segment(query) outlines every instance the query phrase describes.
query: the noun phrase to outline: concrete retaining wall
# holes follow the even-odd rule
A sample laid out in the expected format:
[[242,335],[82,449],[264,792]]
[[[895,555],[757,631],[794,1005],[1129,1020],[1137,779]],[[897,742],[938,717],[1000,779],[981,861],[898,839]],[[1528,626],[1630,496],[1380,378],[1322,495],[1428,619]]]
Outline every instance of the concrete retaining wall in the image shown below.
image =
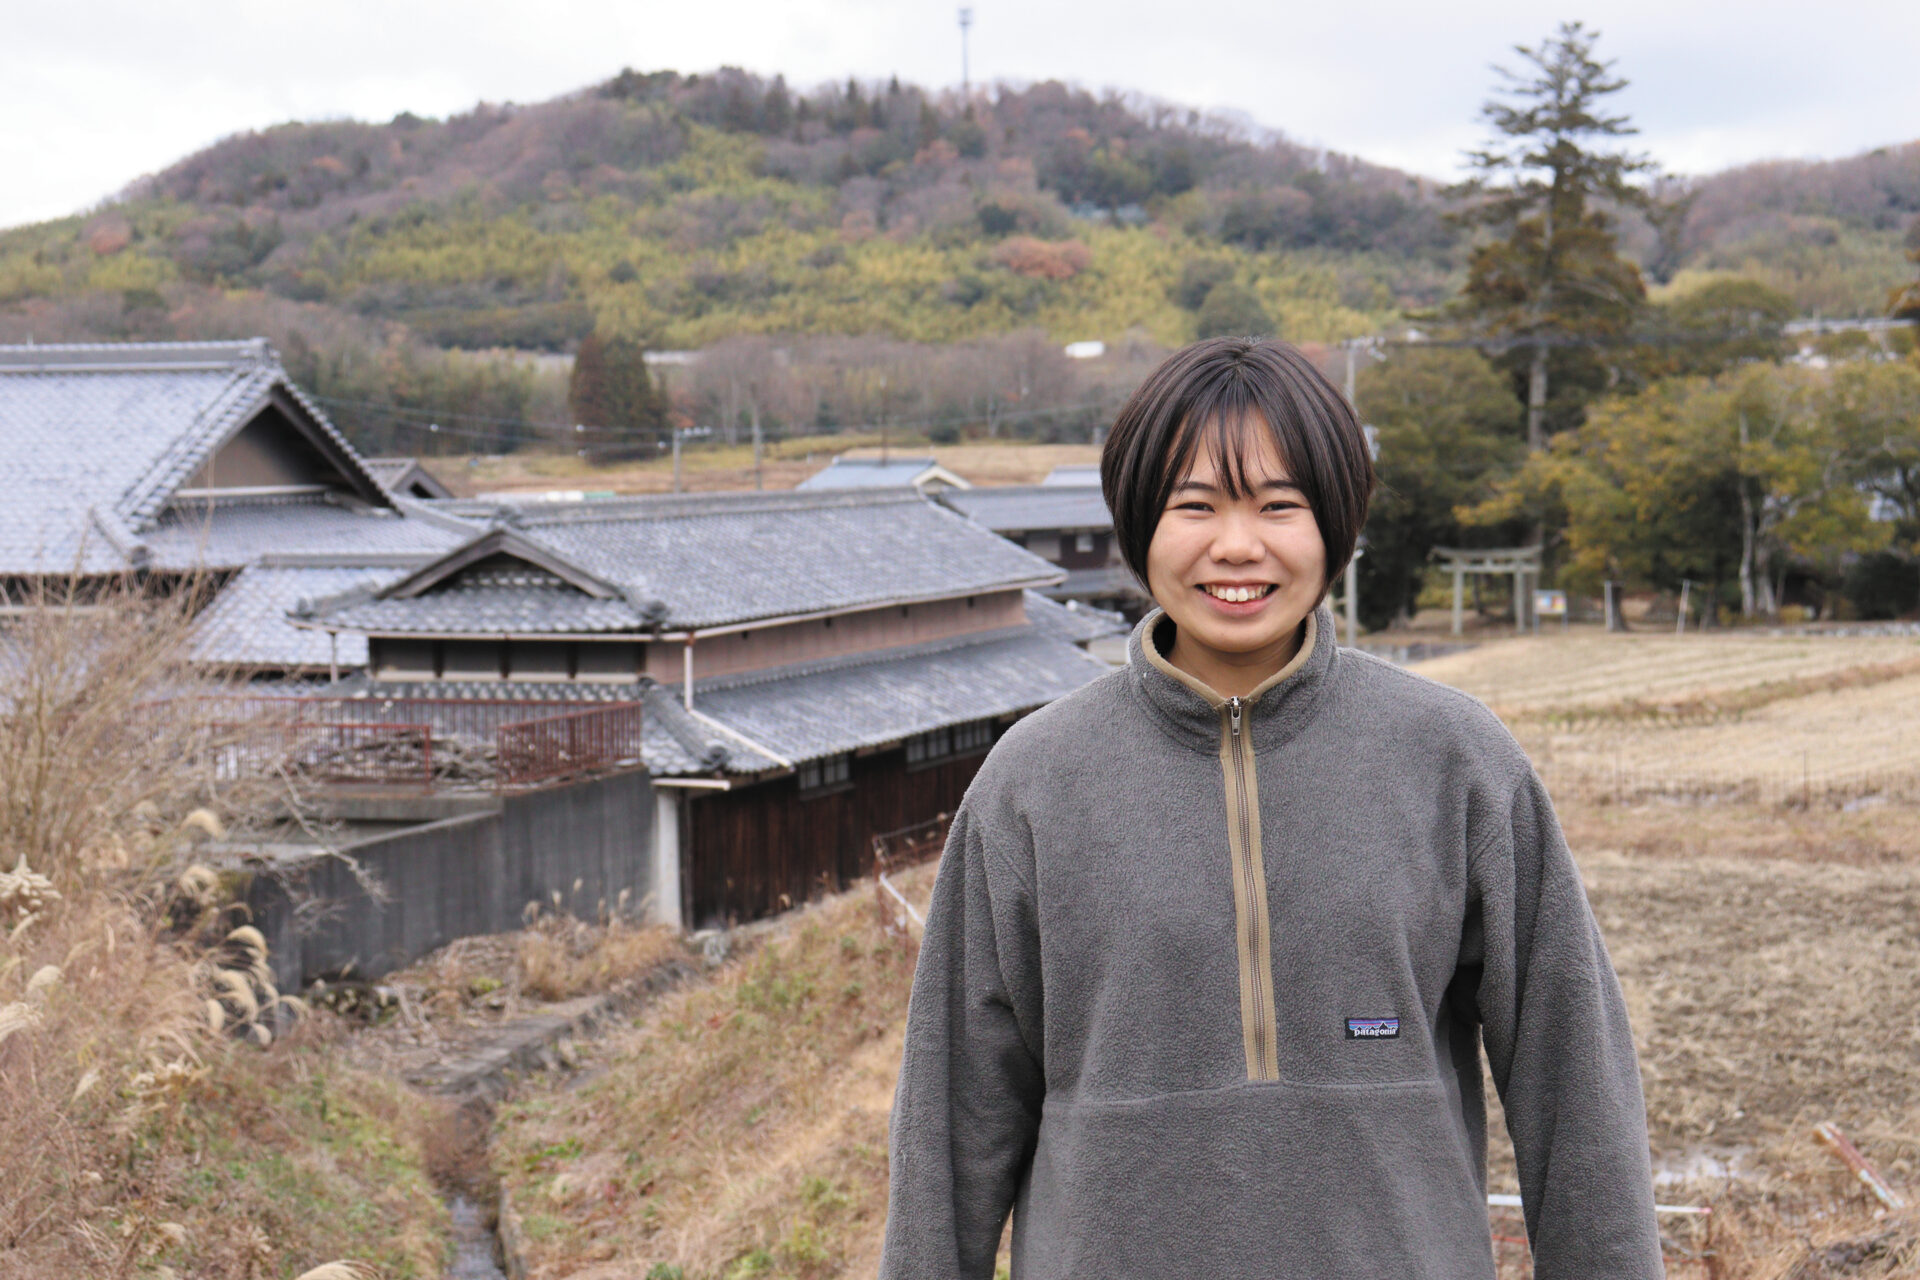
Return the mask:
[[[268,942],[275,977],[282,990],[295,991],[316,977],[342,974],[374,979],[460,937],[518,928],[529,901],[552,911],[556,892],[562,909],[589,919],[615,906],[623,889],[629,893],[625,911],[638,919],[652,889],[653,796],[648,774],[636,772],[576,785],[509,795],[487,811],[437,820],[341,845],[338,856],[313,856],[250,875],[245,899]],[[354,866],[384,890],[384,902],[369,894]]]

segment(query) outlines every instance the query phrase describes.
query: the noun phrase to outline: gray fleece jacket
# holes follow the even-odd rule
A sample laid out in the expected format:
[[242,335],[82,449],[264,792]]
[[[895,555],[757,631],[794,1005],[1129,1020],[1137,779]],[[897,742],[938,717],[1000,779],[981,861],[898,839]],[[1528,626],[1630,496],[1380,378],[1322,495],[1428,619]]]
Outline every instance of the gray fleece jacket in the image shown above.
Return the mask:
[[994,746],[955,817],[918,960],[891,1134],[891,1198],[882,1280],[988,1278],[1010,1209],[1015,1280],[1470,1279],[1494,1274],[1485,1193],[1485,1117],[1479,1049],[1483,1041],[1516,1150],[1527,1227],[1540,1279],[1662,1277],[1639,1073],[1619,986],[1544,789],[1506,728],[1475,699],[1334,643],[1332,615],[1321,607],[1294,662],[1245,699],[1223,699],[1161,656],[1169,624],[1153,613],[1132,634],[1128,666],[1027,717]]

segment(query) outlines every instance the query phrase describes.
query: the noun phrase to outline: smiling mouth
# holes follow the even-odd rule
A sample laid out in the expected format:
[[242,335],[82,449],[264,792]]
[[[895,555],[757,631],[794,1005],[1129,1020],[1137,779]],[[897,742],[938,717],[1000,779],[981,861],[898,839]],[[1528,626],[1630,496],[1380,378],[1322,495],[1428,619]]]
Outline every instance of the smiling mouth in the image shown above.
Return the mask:
[[1246,585],[1200,584],[1199,589],[1217,600],[1229,603],[1245,603],[1261,599],[1277,590],[1277,584],[1265,583]]

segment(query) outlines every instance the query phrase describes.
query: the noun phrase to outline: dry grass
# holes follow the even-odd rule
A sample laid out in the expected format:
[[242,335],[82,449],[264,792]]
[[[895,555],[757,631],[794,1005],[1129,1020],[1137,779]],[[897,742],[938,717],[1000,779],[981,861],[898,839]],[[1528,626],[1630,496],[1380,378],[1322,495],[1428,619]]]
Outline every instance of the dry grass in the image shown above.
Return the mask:
[[[1829,1244],[1894,1235],[1893,1243],[1910,1248],[1920,1227],[1876,1218],[1877,1204],[1810,1136],[1815,1122],[1835,1120],[1897,1186],[1920,1187],[1920,1027],[1909,1014],[1920,979],[1920,890],[1913,862],[1840,850],[1822,859],[1780,858],[1760,823],[1736,824],[1721,853],[1695,856],[1647,845],[1677,821],[1671,808],[1610,811],[1596,822],[1572,808],[1567,823],[1629,1004],[1638,1042],[1661,1200],[1714,1207],[1713,1238],[1699,1220],[1668,1219],[1674,1274],[1781,1280]],[[1495,1189],[1515,1191],[1510,1150],[1497,1138],[1492,1160]],[[1895,1249],[1846,1275],[1910,1274]],[[1520,1275],[1520,1250],[1509,1261],[1511,1274]],[[1627,845],[1596,843],[1625,836]]]
[[[1424,673],[1461,686],[1501,709],[1552,786],[1627,995],[1640,1050],[1661,1199],[1713,1206],[1712,1219],[1667,1219],[1673,1274],[1788,1280],[1920,1273],[1920,1222],[1876,1217],[1877,1205],[1810,1135],[1815,1122],[1836,1120],[1897,1185],[1920,1186],[1920,1033],[1909,1011],[1920,984],[1920,807],[1920,738],[1907,730],[1920,701],[1914,640],[1893,638],[1587,636],[1506,640],[1420,665]],[[1511,1154],[1495,1144],[1495,1185],[1513,1190]],[[1526,1275],[1525,1248],[1505,1247],[1503,1275]]]
[[[1549,635],[1499,640],[1418,664],[1416,671],[1474,694],[1507,719],[1526,719],[1611,709],[1625,713],[1725,699],[1770,683],[1813,680],[1832,674],[1920,662],[1920,639],[1901,637],[1858,637],[1619,634],[1582,631],[1563,637]],[[1805,690],[1788,686],[1788,694]]]
[[197,931],[204,925],[218,944],[235,922],[217,900],[218,877],[196,872],[183,893],[176,872],[202,840],[259,818],[261,796],[249,783],[224,784],[198,765],[206,739],[176,696],[204,684],[179,658],[192,599],[153,600],[109,592],[88,597],[85,608],[39,599],[4,632],[5,696],[0,702],[0,860],[17,867],[0,916],[0,1004],[12,1029],[0,1043],[0,1277],[285,1276],[346,1255],[374,1259],[391,1275],[428,1275],[442,1253],[443,1215],[420,1169],[417,1115],[393,1087],[339,1070],[314,1026],[263,1055],[262,948],[247,929],[211,953]]
[[[608,490],[625,494],[668,492],[672,486],[671,457],[598,466],[567,454],[517,454],[447,459],[429,465],[464,492],[501,492],[559,490]],[[896,438],[890,444],[895,455],[929,456],[977,485],[1036,484],[1058,465],[1098,463],[1099,449],[1088,445],[1047,445],[1008,441],[974,441],[949,446]],[[879,437],[872,433],[800,437],[769,444],[763,456],[762,481],[766,489],[790,489],[823,468],[839,453],[877,457]],[[688,447],[682,457],[685,489],[696,492],[751,489],[755,486],[750,445]]]
[[[872,1273],[886,1196],[886,1121],[900,1050],[913,955],[878,926],[871,889],[840,896],[794,914],[776,933],[717,972],[712,982],[665,998],[632,1030],[603,1042],[586,1080],[570,1087],[542,1081],[502,1111],[494,1163],[519,1212],[534,1277],[816,1277]],[[901,876],[904,891],[924,902],[933,870],[926,867]]]
[[353,1060],[392,1077],[418,1078],[466,1051],[487,1043],[497,1028],[525,1015],[547,1012],[551,1003],[631,988],[674,961],[691,962],[679,934],[662,926],[637,926],[617,916],[600,925],[566,916],[546,915],[519,932],[462,938],[379,980],[378,984],[338,984],[319,997],[326,1007],[376,1025],[372,1033],[354,1037]]
[[1557,796],[1570,800],[1628,801],[1659,796],[1835,807],[1920,799],[1920,733],[1910,729],[1920,708],[1920,641],[1899,637],[1616,636],[1585,634],[1500,641],[1420,664],[1417,669],[1486,700],[1514,729]]

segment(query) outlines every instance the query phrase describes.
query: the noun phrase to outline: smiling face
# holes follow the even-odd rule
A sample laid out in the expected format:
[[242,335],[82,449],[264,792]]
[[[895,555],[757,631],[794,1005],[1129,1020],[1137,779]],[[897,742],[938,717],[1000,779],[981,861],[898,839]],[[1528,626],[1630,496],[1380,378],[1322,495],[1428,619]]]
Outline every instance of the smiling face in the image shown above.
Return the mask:
[[1301,490],[1294,485],[1265,425],[1257,420],[1241,425],[1242,484],[1232,485],[1205,444],[1195,449],[1191,465],[1172,490],[1147,550],[1147,586],[1178,630],[1168,661],[1225,696],[1245,695],[1286,664],[1298,650],[1303,622],[1322,598],[1327,582],[1327,554],[1321,532]]

